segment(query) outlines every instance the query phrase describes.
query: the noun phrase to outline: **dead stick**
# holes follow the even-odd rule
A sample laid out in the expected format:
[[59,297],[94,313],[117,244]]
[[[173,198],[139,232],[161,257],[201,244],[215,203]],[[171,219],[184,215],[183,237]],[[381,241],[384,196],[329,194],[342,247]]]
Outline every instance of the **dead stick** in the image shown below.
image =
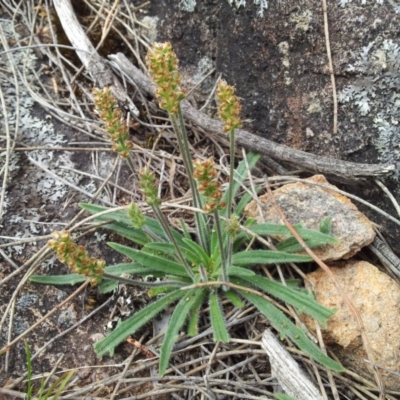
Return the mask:
[[[295,149],[285,145],[278,144],[242,129],[237,129],[235,132],[235,139],[237,144],[245,148],[267,156],[277,160],[283,161],[302,169],[317,173],[322,173],[328,175],[333,175],[350,180],[354,180],[371,176],[383,176],[391,174],[395,170],[395,165],[381,164],[362,164],[333,159],[316,155]],[[154,96],[155,88],[153,84],[147,76],[130,62],[125,55],[121,53],[108,56],[114,69],[134,83],[144,94]],[[185,118],[193,124],[214,135],[215,138],[226,136],[223,132],[223,123],[212,118],[191,106],[185,99],[182,103],[182,111]]]
[[327,4],[326,0],[322,0],[322,4],[324,19],[324,28],[326,47],[328,62],[329,73],[331,77],[332,92],[333,100],[333,133],[336,134],[337,132],[338,107],[335,79],[332,60],[330,43],[329,34],[328,17],[327,12]]
[[106,86],[110,86],[112,92],[119,102],[126,104],[133,115],[140,115],[138,110],[124,89],[122,85],[115,76],[107,63],[97,52],[81,26],[75,14],[70,0],[54,0],[54,6],[65,33],[70,41],[82,63],[94,80],[97,87],[102,88]]

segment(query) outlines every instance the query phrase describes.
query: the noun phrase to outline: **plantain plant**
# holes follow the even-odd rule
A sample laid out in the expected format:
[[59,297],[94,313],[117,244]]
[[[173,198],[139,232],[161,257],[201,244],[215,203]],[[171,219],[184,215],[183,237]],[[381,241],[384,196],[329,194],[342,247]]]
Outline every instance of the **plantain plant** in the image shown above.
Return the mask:
[[[145,287],[155,300],[118,325],[115,330],[94,346],[98,355],[112,354],[119,344],[170,306],[174,306],[160,351],[159,373],[163,377],[168,367],[171,353],[183,326],[191,336],[198,334],[199,315],[207,304],[214,341],[229,342],[229,331],[226,325],[222,303],[226,300],[236,307],[244,307],[247,301],[256,307],[280,333],[281,337],[288,337],[301,349],[321,364],[337,371],[344,370],[341,365],[328,357],[309,339],[304,331],[298,327],[270,301],[270,296],[292,306],[300,312],[308,314],[324,325],[334,311],[319,305],[311,295],[293,285],[286,286],[259,275],[255,269],[257,265],[292,262],[312,262],[309,256],[295,253],[302,249],[284,225],[244,221],[242,216],[244,207],[253,197],[246,192],[236,203],[238,192],[249,172],[261,157],[255,153],[250,153],[234,169],[235,143],[234,132],[242,124],[239,117],[240,105],[232,87],[221,81],[216,92],[220,115],[230,139],[230,166],[228,190],[224,192],[217,178],[218,173],[213,160],[192,160],[180,104],[185,95],[181,89],[177,58],[169,43],[154,44],[146,59],[150,73],[156,86],[156,94],[161,108],[167,111],[176,135],[193,198],[195,232],[191,234],[183,222],[180,230],[171,226],[161,210],[162,201],[158,196],[156,175],[147,167],[137,174],[138,183],[154,217],[145,216],[135,203],[122,210],[114,210],[90,204],[81,204],[82,208],[95,215],[97,221],[111,221],[104,227],[132,241],[136,246],[127,246],[116,243],[107,243],[110,247],[129,258],[132,262],[105,267],[103,261],[90,258],[85,249],[76,245],[68,232],[55,233],[55,239],[48,244],[57,251],[58,258],[68,264],[75,273],[65,276],[32,276],[31,281],[49,284],[74,284],[89,279],[103,292],[111,291],[119,282]],[[319,231],[306,229],[300,224],[295,227],[310,248],[337,242],[329,230],[329,221],[325,221]],[[254,236],[278,235],[286,239],[277,245],[277,250],[246,248]],[[112,116],[115,108],[113,100],[99,101],[105,92],[96,91],[100,116]],[[117,141],[126,158],[132,145]],[[150,275],[160,278],[155,282],[146,282],[143,278]],[[133,275],[138,279],[125,278],[126,274]]]

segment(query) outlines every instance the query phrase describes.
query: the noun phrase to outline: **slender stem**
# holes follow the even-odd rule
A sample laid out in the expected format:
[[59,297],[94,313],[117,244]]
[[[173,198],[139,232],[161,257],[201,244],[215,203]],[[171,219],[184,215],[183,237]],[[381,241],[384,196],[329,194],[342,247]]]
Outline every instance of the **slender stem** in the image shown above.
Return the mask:
[[228,236],[227,251],[227,257],[226,261],[227,267],[231,266],[232,264],[232,259],[233,247],[233,243],[232,239]]
[[130,155],[128,155],[128,157],[126,159],[127,162],[136,180],[137,180],[138,177],[137,176],[135,168],[132,160]]
[[[176,116],[170,115],[171,122],[177,137],[182,157],[188,177],[189,184],[192,194],[194,206],[198,209],[202,207],[196,184],[193,178],[193,168],[186,131],[182,115],[181,109],[179,106],[179,125]],[[207,227],[203,216],[196,212],[195,215],[197,234],[201,245],[206,252],[209,252],[209,242],[207,239]]]
[[226,263],[225,252],[223,238],[219,215],[218,210],[215,210],[214,213],[215,227],[217,235],[220,251],[221,264],[222,276],[222,280],[226,282],[228,282],[227,266]]
[[152,208],[155,215],[161,224],[164,230],[164,231],[168,238],[175,248],[177,252],[177,255],[179,259],[185,268],[188,274],[191,278],[193,280],[195,279],[195,275],[192,269],[183,255],[181,250],[171,230],[167,220],[166,220],[159,207],[153,204]]
[[231,215],[232,211],[233,195],[234,171],[235,157],[235,133],[233,128],[230,132],[230,161],[229,182],[228,190],[227,209],[227,218],[229,219]]
[[185,282],[171,281],[150,282],[146,282],[138,280],[134,280],[111,274],[104,272],[102,277],[108,279],[134,286],[151,287],[158,287],[167,286],[180,287],[184,286]]

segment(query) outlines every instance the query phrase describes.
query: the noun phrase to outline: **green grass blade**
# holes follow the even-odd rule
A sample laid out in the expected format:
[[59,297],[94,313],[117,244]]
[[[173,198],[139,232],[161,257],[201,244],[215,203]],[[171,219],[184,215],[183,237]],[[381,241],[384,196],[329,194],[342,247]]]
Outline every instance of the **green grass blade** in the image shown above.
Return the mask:
[[243,290],[240,290],[241,295],[254,305],[270,322],[280,333],[283,337],[287,336],[302,350],[320,364],[335,371],[342,372],[345,370],[342,365],[327,356],[307,337],[306,333],[295,325],[286,315],[267,300],[253,293],[247,293]]
[[232,258],[232,263],[235,265],[242,265],[249,266],[257,264],[287,263],[288,262],[307,262],[312,261],[311,257],[307,255],[301,255],[282,252],[277,251],[263,250],[251,250],[249,251],[245,251],[234,254]]
[[168,325],[160,351],[159,375],[163,377],[168,367],[168,366],[172,349],[178,337],[178,333],[187,318],[190,311],[197,301],[199,297],[203,296],[203,291],[206,290],[202,288],[200,289],[193,289],[188,292],[181,292],[183,296],[175,308]]
[[32,382],[32,378],[33,370],[32,366],[31,353],[29,345],[27,341],[24,341],[24,344],[27,363],[27,388],[26,399],[29,400],[32,398],[33,387]]
[[[52,396],[52,400],[57,400],[60,396],[63,390],[68,383],[69,379],[70,380],[74,373],[74,371],[70,371],[70,372],[64,374],[59,378],[47,389],[45,394],[38,399],[42,400],[46,400],[51,396]],[[56,391],[53,396],[53,392],[55,391],[56,389]]]
[[217,294],[214,292],[210,292],[210,318],[213,331],[214,335],[214,341],[219,341],[224,343],[228,343],[230,338],[228,332],[226,328],[226,324],[221,308]]
[[160,257],[150,254],[125,246],[115,243],[111,242],[107,244],[112,248],[123,254],[142,265],[169,275],[187,276],[187,273],[184,267],[180,264],[170,260],[166,258]]
[[170,293],[169,293],[142,309],[126,320],[120,323],[114,331],[109,335],[94,345],[95,350],[98,356],[102,356],[108,353],[113,356],[115,347],[117,346],[130,335],[134,334],[139,329],[172,303],[183,296],[188,294],[180,290],[176,290]]
[[336,310],[327,308],[318,303],[312,295],[311,293],[307,293],[291,287],[284,286],[279,282],[273,281],[260,276],[242,276],[241,279],[237,279],[236,282],[242,286],[248,286],[249,282],[253,286],[295,307],[301,313],[306,313],[308,314],[317,320],[325,327],[328,318],[335,314]]

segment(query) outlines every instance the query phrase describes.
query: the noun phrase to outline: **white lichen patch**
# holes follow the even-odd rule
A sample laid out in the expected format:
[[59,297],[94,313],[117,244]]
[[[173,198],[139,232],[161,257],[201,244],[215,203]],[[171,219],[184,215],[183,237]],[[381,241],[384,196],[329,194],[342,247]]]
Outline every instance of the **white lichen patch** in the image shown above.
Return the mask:
[[278,49],[282,57],[281,59],[283,67],[285,68],[284,75],[284,81],[286,85],[290,85],[292,83],[292,79],[290,75],[290,73],[288,69],[290,65],[289,54],[290,47],[288,42],[286,41],[285,41],[278,44]]
[[157,27],[159,20],[160,19],[157,17],[146,16],[140,21],[142,25],[141,28],[142,34],[147,37],[150,43],[154,43],[156,41],[158,32]]
[[198,62],[197,69],[197,70],[193,77],[193,83],[197,83],[204,79],[204,77],[214,68],[212,60],[208,57],[204,57]]
[[290,21],[295,24],[295,30],[307,31],[312,20],[312,14],[310,10],[307,10],[299,12],[290,14]]
[[371,42],[361,50],[356,62],[348,66],[348,71],[356,74],[356,78],[353,84],[346,87],[339,95],[339,102],[352,104],[358,108],[359,113],[363,116],[373,116],[374,126],[378,132],[375,144],[382,162],[394,164],[397,166],[394,177],[397,181],[400,176],[400,154],[399,150],[400,132],[398,125],[400,118],[400,45],[389,39],[380,42],[376,41]]
[[[363,6],[373,5],[377,5],[379,6],[384,4],[384,0],[358,0],[357,3]],[[400,13],[400,4],[396,1],[398,0],[387,0],[387,3],[389,3],[397,14]],[[353,3],[354,0],[339,0],[339,4],[342,8],[350,3]]]
[[[50,232],[53,227],[39,222],[42,210],[38,208],[38,203],[43,207],[56,203],[67,194],[69,187],[55,177],[50,175],[35,165],[30,164],[29,159],[33,160],[40,165],[74,184],[78,184],[80,179],[75,173],[61,169],[60,166],[68,160],[69,164],[74,165],[70,159],[71,153],[64,153],[62,158],[50,148],[61,146],[65,143],[65,138],[55,130],[53,123],[41,116],[42,111],[33,99],[26,85],[29,81],[30,90],[40,94],[39,86],[35,83],[37,76],[34,72],[40,68],[35,54],[32,50],[26,49],[0,55],[0,73],[6,79],[1,79],[2,90],[6,93],[5,102],[6,116],[2,107],[0,111],[0,129],[4,133],[6,119],[11,139],[16,141],[17,147],[43,147],[43,149],[28,151],[22,153],[12,152],[8,166],[9,176],[8,186],[13,183],[12,190],[7,191],[5,212],[0,227],[7,226],[7,235],[23,238]],[[12,28],[11,22],[7,20],[1,20],[2,27],[7,39],[19,39],[17,34]],[[22,75],[13,76],[11,65],[18,71],[24,71],[27,80],[23,80]],[[0,165],[6,165],[6,152],[2,151],[0,155]],[[23,246],[14,246],[11,252],[21,253]],[[0,142],[1,147],[6,148],[6,143],[3,138]],[[35,207],[29,203],[34,199]],[[13,81],[18,78],[18,82]]]
[[[189,12],[194,12],[197,4],[197,0],[180,0],[180,1],[179,5],[181,10]],[[264,16],[264,10],[267,10],[268,6],[268,0],[253,0],[253,3],[258,6],[257,16],[262,17]],[[244,7],[246,6],[246,0],[227,0],[230,5],[237,8]]]
[[195,8],[197,4],[196,0],[180,0],[180,8],[184,11],[190,12],[194,12]]

